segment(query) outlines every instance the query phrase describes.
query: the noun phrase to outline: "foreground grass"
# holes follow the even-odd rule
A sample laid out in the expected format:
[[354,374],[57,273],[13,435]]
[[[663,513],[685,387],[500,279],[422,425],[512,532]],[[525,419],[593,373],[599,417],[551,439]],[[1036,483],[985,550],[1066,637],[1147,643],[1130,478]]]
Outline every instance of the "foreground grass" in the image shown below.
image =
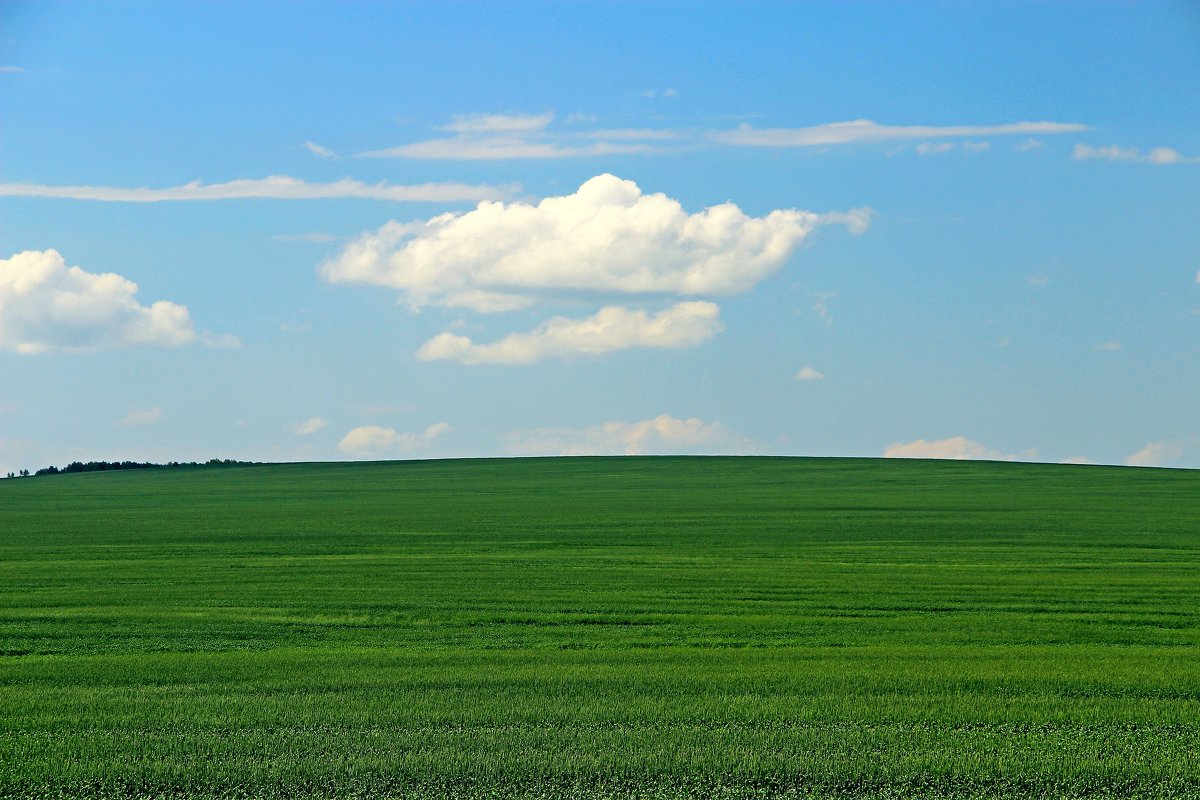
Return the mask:
[[1015,797],[1200,797],[1200,472],[1008,464],[785,459],[647,458],[333,464],[89,474],[0,482],[0,797]]

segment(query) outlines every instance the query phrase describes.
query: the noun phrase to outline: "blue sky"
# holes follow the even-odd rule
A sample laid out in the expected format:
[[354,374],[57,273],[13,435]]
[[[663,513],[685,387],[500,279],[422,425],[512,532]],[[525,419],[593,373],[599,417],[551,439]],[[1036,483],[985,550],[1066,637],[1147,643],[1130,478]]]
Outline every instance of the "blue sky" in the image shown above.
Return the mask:
[[987,458],[1200,467],[1200,7],[1193,3],[520,3],[8,3],[0,11],[0,473],[81,459],[193,460],[216,457],[273,461],[588,453],[729,453]]

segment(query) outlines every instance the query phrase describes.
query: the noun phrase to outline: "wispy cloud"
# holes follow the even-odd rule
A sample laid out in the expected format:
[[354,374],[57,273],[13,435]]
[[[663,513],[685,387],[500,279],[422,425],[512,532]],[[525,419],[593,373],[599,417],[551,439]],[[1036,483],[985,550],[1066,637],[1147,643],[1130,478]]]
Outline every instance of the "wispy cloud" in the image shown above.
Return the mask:
[[242,344],[241,340],[236,336],[232,334],[219,334],[208,331],[203,331],[200,335],[200,342],[206,347],[224,349],[236,349],[241,348]]
[[[651,153],[660,149],[655,143],[674,137],[670,131],[630,129],[556,132],[547,130],[556,117],[551,111],[535,115],[477,114],[456,116],[451,123],[438,129],[455,135],[414,142],[394,147],[360,153],[360,157],[385,157],[439,160],[490,160],[545,159]],[[573,114],[566,122],[594,121],[594,117]]]
[[[457,116],[437,130],[453,134],[360,153],[361,157],[386,157],[420,159],[496,160],[515,159],[553,159],[662,152],[682,145],[784,147],[814,147],[894,140],[958,138],[1017,135],[1047,135],[1085,131],[1087,126],[1074,123],[1044,122],[1021,122],[993,125],[930,126],[926,125],[881,125],[869,120],[857,120],[804,127],[756,129],[747,124],[731,130],[678,130],[667,128],[580,128],[580,123],[596,122],[595,115],[571,114],[565,121],[567,129],[554,129],[556,118],[552,111],[538,114],[474,114]],[[915,149],[922,155],[946,152],[956,146],[946,142],[924,142]],[[966,152],[981,152],[992,147],[989,141],[969,141],[958,146]],[[671,97],[675,92],[648,90],[642,96]]]
[[24,68],[18,66],[8,65],[0,65],[0,74],[17,74],[27,72]]
[[326,243],[336,241],[338,237],[332,234],[323,232],[307,232],[298,234],[279,234],[272,237],[275,241],[294,242],[321,243]]
[[1073,123],[1043,122],[1020,122],[988,126],[968,125],[946,126],[910,125],[905,126],[881,125],[869,120],[861,119],[847,122],[831,123],[806,127],[757,129],[745,124],[733,130],[713,132],[709,135],[712,141],[727,145],[783,148],[825,146],[904,139],[931,139],[953,137],[974,137],[1035,134],[1042,135],[1087,131],[1087,126]]
[[312,154],[322,158],[331,159],[337,158],[337,154],[332,149],[315,143],[311,141],[306,141],[300,146]]
[[319,416],[315,416],[293,425],[291,429],[296,435],[305,436],[313,434],[326,427],[328,423]]
[[1120,343],[1113,341],[1108,341],[1097,344],[1096,349],[1105,352],[1118,352],[1122,350],[1122,346]]
[[444,332],[424,344],[416,354],[422,360],[449,360],[468,365],[491,364],[529,364],[547,358],[562,358],[577,355],[594,355],[636,347],[681,348],[696,346],[722,330],[718,307],[711,302],[694,301],[681,303],[652,316],[641,310],[633,310],[609,305],[586,319],[551,318],[529,333],[514,333],[497,342],[477,345],[467,337]]
[[519,189],[515,186],[495,186],[454,183],[430,183],[415,185],[402,185],[383,182],[368,184],[352,179],[346,179],[325,183],[311,183],[287,176],[271,176],[263,179],[238,179],[222,183],[206,184],[196,181],[169,188],[134,188],[83,185],[61,186],[25,183],[0,183],[0,196],[42,197],[115,202],[136,202],[209,201],[259,198],[289,200],[356,198],[410,202],[450,202],[496,200],[510,196]]
[[1123,148],[1113,145],[1095,147],[1084,144],[1076,144],[1072,156],[1075,160],[1089,160],[1089,159],[1139,163],[1147,163],[1160,166],[1184,163],[1200,163],[1200,157],[1188,157],[1169,147],[1156,147],[1145,153],[1135,147]]
[[664,413],[652,419],[635,422],[614,421],[584,428],[545,428],[516,432],[508,436],[508,452],[517,455],[634,455],[657,454],[706,454],[715,453],[742,454],[762,451],[755,443],[715,421],[705,421],[698,418],[678,419]]
[[114,424],[127,427],[152,425],[160,421],[163,416],[163,412],[161,408],[155,407],[153,408],[132,410],[124,417],[114,422]]

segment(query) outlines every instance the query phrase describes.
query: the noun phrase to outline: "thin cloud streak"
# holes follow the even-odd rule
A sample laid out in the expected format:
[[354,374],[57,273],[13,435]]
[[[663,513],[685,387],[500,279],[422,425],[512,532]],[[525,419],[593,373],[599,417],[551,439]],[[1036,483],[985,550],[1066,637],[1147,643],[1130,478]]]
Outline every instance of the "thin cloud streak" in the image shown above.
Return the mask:
[[735,130],[710,133],[710,139],[716,143],[737,146],[775,147],[779,148],[823,146],[913,138],[978,137],[1009,135],[1053,134],[1080,132],[1089,129],[1085,125],[1073,123],[1043,122],[1021,122],[989,126],[937,126],[915,125],[907,126],[881,125],[869,120],[862,119],[797,128],[771,128],[757,129],[745,124]]
[[29,183],[0,183],[0,196],[54,198],[111,202],[153,203],[158,202],[257,199],[302,200],[317,199],[356,198],[408,202],[449,202],[495,200],[504,199],[519,191],[518,186],[494,186],[457,183],[430,183],[414,185],[390,184],[386,182],[367,184],[350,178],[326,183],[311,183],[287,176],[272,176],[261,179],[239,179],[210,185],[195,181],[179,186],[158,189],[79,185],[57,186]]

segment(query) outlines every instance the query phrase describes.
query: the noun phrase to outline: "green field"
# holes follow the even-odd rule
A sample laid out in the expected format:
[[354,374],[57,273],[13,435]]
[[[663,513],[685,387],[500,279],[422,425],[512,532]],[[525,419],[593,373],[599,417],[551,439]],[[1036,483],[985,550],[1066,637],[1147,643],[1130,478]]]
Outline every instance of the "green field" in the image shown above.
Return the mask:
[[698,797],[1200,797],[1200,471],[984,463],[782,458],[585,458],[286,465],[94,473],[0,481],[0,797]]

